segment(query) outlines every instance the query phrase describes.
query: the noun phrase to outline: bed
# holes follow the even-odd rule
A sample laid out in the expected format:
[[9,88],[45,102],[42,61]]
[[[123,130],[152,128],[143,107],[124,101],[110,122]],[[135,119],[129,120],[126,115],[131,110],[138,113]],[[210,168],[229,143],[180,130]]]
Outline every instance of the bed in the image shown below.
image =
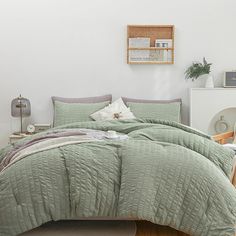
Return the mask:
[[[27,138],[5,148],[0,151],[0,235],[5,236],[18,235],[51,221],[91,219],[95,218],[137,220],[137,236],[152,235],[191,235],[196,236],[215,235],[234,236],[236,221],[236,191],[230,180],[232,173],[234,157],[234,152],[214,142],[210,136],[174,121],[158,119],[136,119],[125,120],[87,121],[65,124]],[[117,132],[118,136],[114,139],[109,136],[109,130]]]

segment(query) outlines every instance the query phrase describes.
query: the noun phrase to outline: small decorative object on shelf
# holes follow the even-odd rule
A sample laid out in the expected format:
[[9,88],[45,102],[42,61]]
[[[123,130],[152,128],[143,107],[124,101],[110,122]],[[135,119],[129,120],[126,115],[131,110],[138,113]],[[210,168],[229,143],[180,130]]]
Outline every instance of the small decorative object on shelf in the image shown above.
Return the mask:
[[174,64],[174,25],[129,25],[127,29],[127,43],[128,47],[127,50],[127,63],[130,64]]
[[227,71],[229,72],[225,72],[224,75],[224,79],[223,86],[226,87],[230,87],[228,88],[232,87],[236,87],[236,71]]
[[193,81],[199,78],[205,78],[206,82],[205,83],[205,88],[214,88],[214,84],[213,77],[210,73],[211,72],[210,70],[212,63],[208,63],[204,56],[203,61],[203,63],[197,62],[192,63],[192,64],[185,72],[185,78],[188,79],[192,79],[192,81]]
[[35,129],[35,133],[37,133],[45,131],[51,128],[51,125],[49,124],[34,124]]
[[23,124],[22,126],[23,121],[23,117],[27,117],[31,115],[31,108],[30,101],[28,99],[24,98],[20,95],[19,97],[12,100],[11,105],[11,115],[14,117],[20,117],[20,124],[21,122],[20,132],[16,133],[18,134],[22,134],[23,132]]
[[228,122],[224,119],[224,116],[220,116],[220,119],[215,122],[215,130],[217,134],[222,133],[224,133],[228,131],[229,130],[229,126]]
[[35,126],[31,124],[30,123],[27,127],[27,132],[31,134],[33,134],[35,131]]

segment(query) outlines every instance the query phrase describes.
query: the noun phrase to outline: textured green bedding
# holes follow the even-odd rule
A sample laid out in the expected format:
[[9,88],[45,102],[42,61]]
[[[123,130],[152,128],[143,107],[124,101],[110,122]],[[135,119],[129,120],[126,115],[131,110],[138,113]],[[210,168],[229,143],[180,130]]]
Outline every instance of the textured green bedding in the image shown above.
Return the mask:
[[180,102],[162,103],[147,103],[127,102],[127,104],[134,116],[141,119],[159,119],[177,122],[180,122],[181,118],[181,104]]
[[79,122],[90,121],[94,120],[89,116],[93,113],[107,106],[110,102],[110,101],[101,102],[95,103],[67,103],[59,101],[55,101],[54,104],[54,127],[69,124],[73,122]]
[[[236,223],[236,191],[229,180],[234,153],[212,141],[208,136],[176,123],[154,120],[131,120],[127,121],[93,122],[76,123],[60,127],[60,129],[73,128],[86,128],[102,130],[115,130],[129,135],[129,140],[115,141],[110,140],[76,144],[55,148],[30,155],[12,165],[0,173],[0,236],[17,235],[52,220],[73,219],[84,217],[126,217],[137,218],[172,227],[194,236],[233,236]],[[33,139],[46,135],[42,133],[16,143],[15,148]],[[13,147],[9,146],[0,151],[0,162]],[[55,129],[47,132],[53,132]]]

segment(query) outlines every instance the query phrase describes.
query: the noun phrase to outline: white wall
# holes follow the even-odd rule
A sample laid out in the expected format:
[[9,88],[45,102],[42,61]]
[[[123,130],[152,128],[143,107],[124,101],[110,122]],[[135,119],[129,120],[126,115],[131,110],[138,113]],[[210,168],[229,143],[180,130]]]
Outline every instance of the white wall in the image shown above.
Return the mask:
[[[50,98],[53,95],[76,97],[99,95],[111,93],[117,98],[122,95],[132,97],[152,99],[165,99],[181,97],[184,103],[184,122],[188,123],[188,86],[197,86],[184,80],[184,70],[194,60],[200,60],[204,56],[213,63],[213,71],[217,84],[221,84],[222,71],[229,69],[236,69],[236,32],[235,28],[236,18],[236,0],[139,0],[122,0],[118,1],[106,0],[19,0],[0,0],[0,142],[0,146],[6,143],[8,135],[18,127],[17,120],[10,117],[10,101],[20,93],[31,100],[32,106],[31,122],[51,122],[52,108]],[[176,60],[174,65],[126,65],[126,24],[174,24],[176,28],[176,52]]]

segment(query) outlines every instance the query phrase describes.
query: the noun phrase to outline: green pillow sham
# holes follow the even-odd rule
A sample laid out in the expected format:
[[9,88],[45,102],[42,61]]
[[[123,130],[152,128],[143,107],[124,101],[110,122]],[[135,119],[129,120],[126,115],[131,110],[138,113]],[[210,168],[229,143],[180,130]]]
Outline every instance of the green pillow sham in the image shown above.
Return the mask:
[[181,102],[165,103],[143,103],[131,102],[127,102],[127,106],[128,106],[135,116],[135,117],[143,119],[156,119],[167,120],[177,122],[181,122]]
[[97,103],[67,103],[59,101],[54,101],[54,127],[67,124],[77,122],[90,121],[94,120],[89,116],[93,113],[103,108],[109,104],[110,104],[110,101],[101,102]]

